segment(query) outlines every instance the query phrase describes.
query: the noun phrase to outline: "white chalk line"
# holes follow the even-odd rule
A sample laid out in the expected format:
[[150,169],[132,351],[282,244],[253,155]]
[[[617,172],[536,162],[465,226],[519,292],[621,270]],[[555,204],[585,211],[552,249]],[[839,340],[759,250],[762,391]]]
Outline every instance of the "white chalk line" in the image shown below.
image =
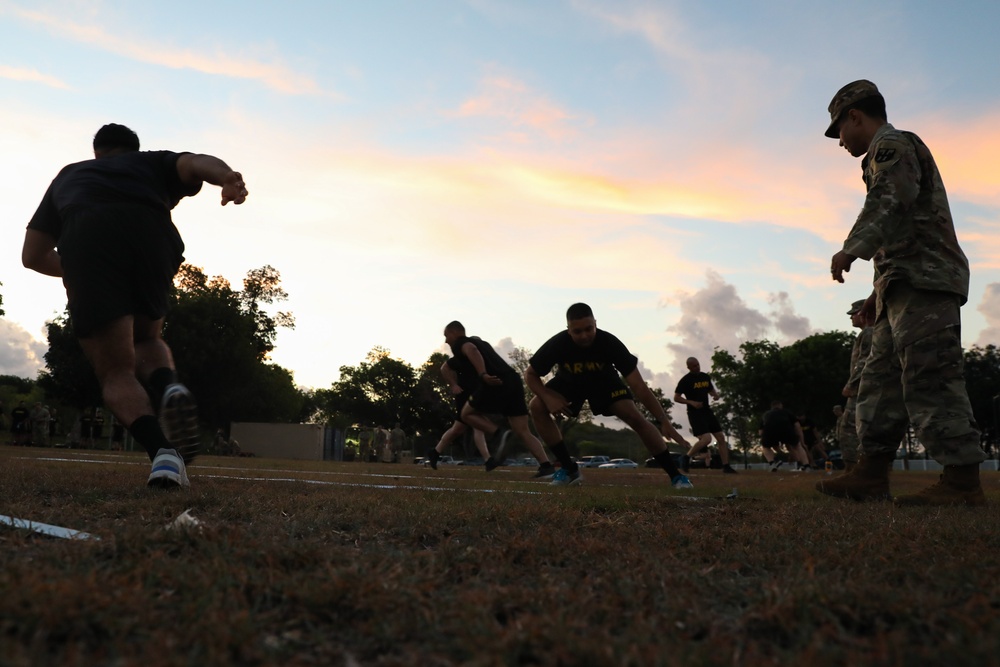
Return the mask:
[[[506,493],[528,495],[542,495],[541,492],[505,489],[476,489],[433,486],[382,484],[351,483],[299,478],[287,478],[200,474],[188,474],[193,479],[208,478],[247,481],[288,482],[301,482],[311,484],[379,489],[391,489],[445,491],[465,491],[479,493]],[[314,471],[292,470],[294,474],[311,475],[333,475],[353,477],[365,477],[401,479],[426,479],[417,476],[374,473],[359,473],[324,471]],[[111,461],[105,460],[50,457],[18,457],[23,460],[78,463],[144,465],[144,461]],[[232,470],[250,472],[258,470],[253,468],[234,468],[223,466],[198,466],[199,470],[204,469],[228,471]],[[459,480],[460,478],[449,477],[445,480]]]
[[0,515],[0,524],[4,524],[9,525],[15,528],[22,528],[34,532],[64,539],[77,540],[93,540],[98,541],[102,538],[98,536],[68,528],[48,524],[4,515]]
[[526,495],[543,495],[541,492],[503,489],[477,488],[465,488],[407,485],[377,484],[353,483],[321,480],[294,478],[248,477],[222,475],[198,475],[197,478],[226,479],[244,481],[287,482],[301,482],[309,484],[333,486],[379,489],[408,490],[484,493],[506,493]]

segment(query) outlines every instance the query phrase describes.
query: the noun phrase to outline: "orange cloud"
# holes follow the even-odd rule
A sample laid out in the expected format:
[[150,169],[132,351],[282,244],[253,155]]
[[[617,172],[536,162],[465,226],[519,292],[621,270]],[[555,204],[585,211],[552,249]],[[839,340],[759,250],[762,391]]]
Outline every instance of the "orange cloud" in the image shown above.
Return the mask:
[[525,127],[538,131],[555,140],[564,139],[575,134],[575,130],[571,125],[575,117],[544,96],[532,90],[522,82],[507,76],[493,75],[482,81],[477,95],[463,102],[455,115],[461,118],[485,117],[502,119],[514,127]]
[[53,15],[9,5],[7,11],[26,21],[42,25],[57,34],[134,60],[173,69],[189,69],[207,74],[255,80],[279,92],[290,94],[317,94],[322,92],[317,84],[310,78],[280,65],[224,54],[206,55],[189,50],[157,45],[148,40],[131,40],[106,30],[100,26],[75,23]]
[[943,177],[950,196],[981,205],[1000,207],[1000,190],[997,186],[997,176],[1000,172],[1000,115],[993,113],[972,119],[962,119],[933,117],[923,122],[918,121],[920,128],[917,132],[931,148]]
[[71,90],[70,86],[61,80],[55,77],[41,73],[36,70],[27,68],[17,68],[0,65],[0,77],[11,80],[40,83],[56,88],[66,90]]

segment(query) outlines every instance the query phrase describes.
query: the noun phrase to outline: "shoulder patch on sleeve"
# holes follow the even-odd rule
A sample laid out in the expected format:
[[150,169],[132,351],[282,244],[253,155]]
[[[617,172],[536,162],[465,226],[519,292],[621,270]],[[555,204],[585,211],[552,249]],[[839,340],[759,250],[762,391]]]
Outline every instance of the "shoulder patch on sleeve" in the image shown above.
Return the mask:
[[873,161],[877,163],[889,161],[889,160],[893,159],[896,153],[896,148],[880,148],[874,156]]

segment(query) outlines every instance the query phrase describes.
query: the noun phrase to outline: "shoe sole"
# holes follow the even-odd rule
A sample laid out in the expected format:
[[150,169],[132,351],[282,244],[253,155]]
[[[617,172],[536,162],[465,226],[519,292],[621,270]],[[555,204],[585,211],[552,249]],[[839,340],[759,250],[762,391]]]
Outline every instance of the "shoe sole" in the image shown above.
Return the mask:
[[201,445],[198,432],[197,411],[197,406],[189,392],[185,390],[174,392],[166,398],[160,414],[160,425],[168,441],[183,459],[185,464],[190,463],[200,452]]

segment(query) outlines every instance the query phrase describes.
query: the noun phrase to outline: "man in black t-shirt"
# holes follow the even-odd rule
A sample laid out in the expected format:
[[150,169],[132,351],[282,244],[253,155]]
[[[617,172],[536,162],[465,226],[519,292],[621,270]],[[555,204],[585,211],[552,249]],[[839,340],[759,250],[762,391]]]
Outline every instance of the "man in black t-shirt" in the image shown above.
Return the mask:
[[[493,460],[497,463],[503,460],[503,451],[512,431],[526,445],[531,453],[540,462],[534,478],[550,480],[556,471],[548,458],[541,443],[530,431],[522,381],[515,370],[488,343],[477,337],[467,337],[463,324],[453,320],[444,330],[445,341],[451,347],[455,366],[460,372],[476,378],[476,385],[461,412],[462,421],[488,435],[493,446]],[[507,418],[510,429],[498,428],[485,414],[500,414]]]
[[[64,280],[73,330],[98,378],[105,404],[146,450],[153,463],[148,485],[168,488],[189,485],[185,464],[198,452],[197,408],[189,391],[178,382],[171,351],[161,337],[169,290],[182,260],[183,244],[169,213],[183,197],[197,194],[205,181],[221,187],[221,203],[242,204],[248,194],[242,176],[216,157],[166,151],[139,151],[139,139],[131,129],[111,123],[98,130],[93,143],[95,159],[64,166],[49,187],[27,228],[22,253],[23,266]],[[159,420],[143,384],[147,382],[159,408]]]
[[[464,435],[468,429],[467,425],[462,421],[462,411],[472,390],[476,387],[476,379],[458,361],[456,357],[450,357],[440,367],[441,374],[448,383],[456,409],[454,422],[441,437],[438,443],[430,452],[428,457],[430,466],[436,470],[441,455],[455,438]],[[488,472],[496,468],[500,463],[491,457],[482,431],[473,428],[473,442],[486,463],[485,467]]]
[[[670,423],[669,416],[642,378],[638,368],[638,360],[617,337],[598,328],[592,310],[587,304],[576,303],[567,310],[567,329],[550,338],[531,358],[525,374],[525,382],[535,395],[530,404],[530,410],[537,430],[562,466],[552,481],[552,485],[568,485],[579,483],[582,477],[578,466],[569,453],[553,415],[576,416],[586,400],[594,414],[618,417],[635,431],[660,465],[667,471],[675,488],[692,488],[692,484],[680,471],[663,442],[663,435],[685,446],[690,446]],[[660,431],[640,413],[633,399],[633,392],[659,423]],[[556,366],[556,376],[546,383],[541,380]]]
[[809,469],[807,456],[804,449],[803,432],[797,416],[792,412],[784,408],[781,400],[774,400],[771,404],[771,409],[763,415],[760,433],[763,453],[766,460],[772,465],[771,471],[775,473],[782,464],[781,460],[776,460],[775,450],[784,445],[787,449],[789,456],[796,464],[795,471],[805,471]]
[[683,469],[687,470],[690,460],[699,451],[706,448],[714,437],[718,445],[723,473],[733,474],[737,472],[729,465],[729,446],[722,428],[709,403],[709,395],[718,401],[719,395],[708,374],[701,371],[698,359],[691,357],[685,361],[689,372],[681,378],[675,390],[673,402],[687,405],[687,413],[691,429],[697,440],[685,455]]

